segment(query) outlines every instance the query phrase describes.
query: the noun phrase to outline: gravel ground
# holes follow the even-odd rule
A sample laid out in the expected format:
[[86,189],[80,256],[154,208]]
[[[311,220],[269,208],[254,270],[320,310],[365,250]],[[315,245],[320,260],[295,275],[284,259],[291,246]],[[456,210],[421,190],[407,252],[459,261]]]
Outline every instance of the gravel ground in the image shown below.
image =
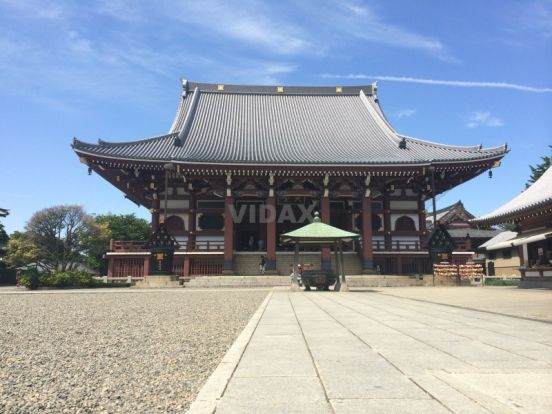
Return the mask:
[[0,294],[0,412],[11,413],[53,412],[57,413],[122,412],[128,413],[185,412],[201,387],[267,294],[267,291],[191,291],[179,290],[167,292],[135,292],[40,294]]

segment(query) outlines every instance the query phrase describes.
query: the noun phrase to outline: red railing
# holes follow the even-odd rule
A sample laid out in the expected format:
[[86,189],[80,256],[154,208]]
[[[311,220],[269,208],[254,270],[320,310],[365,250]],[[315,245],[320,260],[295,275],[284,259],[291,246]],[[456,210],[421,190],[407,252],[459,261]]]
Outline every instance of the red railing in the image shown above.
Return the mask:
[[[220,240],[217,241],[203,240],[192,242],[187,241],[179,242],[179,246],[178,250],[191,251],[224,251],[224,241]],[[141,252],[146,251],[145,247],[146,241],[122,241],[110,240],[110,251],[117,252]]]
[[204,259],[192,258],[190,265],[190,275],[218,275],[222,274],[223,269],[223,265],[222,261],[214,261],[211,259]]
[[205,240],[199,240],[201,241],[189,242],[188,241],[180,243],[180,249],[188,251],[224,251],[224,241],[222,240],[215,241]]
[[136,252],[145,251],[145,241],[124,241],[110,240],[110,251],[121,252]]
[[112,278],[124,278],[130,276],[137,278],[143,278],[144,274],[144,258],[123,258],[125,259],[114,260],[113,265],[113,271]]

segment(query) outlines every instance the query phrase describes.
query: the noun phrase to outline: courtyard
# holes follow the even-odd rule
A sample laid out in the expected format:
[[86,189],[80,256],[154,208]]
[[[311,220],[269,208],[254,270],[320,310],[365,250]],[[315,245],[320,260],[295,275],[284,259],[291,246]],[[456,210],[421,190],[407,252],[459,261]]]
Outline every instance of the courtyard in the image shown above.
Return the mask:
[[376,288],[347,293],[323,292],[290,292],[286,288],[262,289],[156,290],[115,289],[108,291],[25,291],[12,288],[0,290],[0,310],[4,316],[0,333],[0,412],[176,412],[205,413],[294,413],[424,412],[439,413],[546,413],[552,408],[552,359],[552,292],[548,290],[526,290],[511,288],[427,288]]
[[40,412],[61,413],[95,413],[99,412],[120,413],[184,412],[203,384],[266,295],[268,291],[139,291],[127,289],[113,289],[109,291],[40,291],[33,293],[0,294],[0,311],[2,318],[0,333],[0,413],[36,413]]

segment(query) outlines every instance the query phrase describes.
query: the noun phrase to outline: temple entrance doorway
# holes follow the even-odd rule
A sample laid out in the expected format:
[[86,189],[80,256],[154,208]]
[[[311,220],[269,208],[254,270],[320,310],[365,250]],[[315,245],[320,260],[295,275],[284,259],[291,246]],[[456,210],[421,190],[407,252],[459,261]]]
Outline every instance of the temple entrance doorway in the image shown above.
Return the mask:
[[235,233],[236,247],[236,251],[264,251],[266,248],[266,224],[261,223],[260,216],[262,201],[248,201],[238,201],[236,204],[236,210],[234,220],[236,235]]

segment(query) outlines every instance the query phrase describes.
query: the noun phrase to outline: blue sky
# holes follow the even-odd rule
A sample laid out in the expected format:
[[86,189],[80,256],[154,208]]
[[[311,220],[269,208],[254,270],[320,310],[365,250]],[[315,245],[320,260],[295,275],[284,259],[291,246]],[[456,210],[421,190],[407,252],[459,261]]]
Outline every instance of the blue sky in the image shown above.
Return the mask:
[[143,138],[167,132],[179,100],[181,78],[199,81],[226,83],[343,85],[379,82],[379,98],[384,110],[397,130],[410,136],[458,145],[495,146],[507,142],[511,150],[490,180],[485,174],[452,190],[438,198],[438,208],[462,199],[467,208],[475,214],[487,213],[521,192],[529,174],[528,165],[538,163],[552,141],[552,0],[420,1],[334,1],[330,0],[273,2],[253,0],[229,1],[204,0],[143,2],[122,0],[88,1],[0,0],[0,173],[3,179],[0,206],[12,212],[3,222],[9,232],[22,229],[34,211],[56,204],[82,204],[89,213],[134,213],[148,218],[148,212],[123,198],[123,194],[95,175],[90,176],[69,147],[73,136],[93,142],[99,139],[117,141]]

